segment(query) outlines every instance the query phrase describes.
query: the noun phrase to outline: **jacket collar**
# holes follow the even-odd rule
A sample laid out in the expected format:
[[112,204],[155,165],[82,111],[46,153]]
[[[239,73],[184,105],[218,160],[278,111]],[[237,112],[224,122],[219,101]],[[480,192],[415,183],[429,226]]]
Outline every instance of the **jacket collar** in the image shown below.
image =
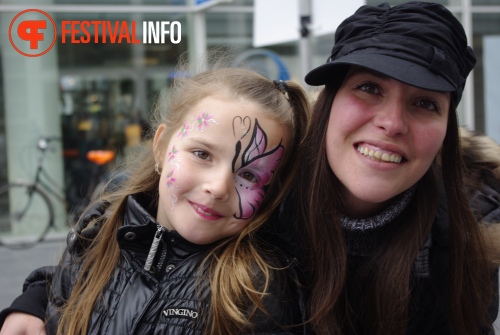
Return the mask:
[[[137,253],[147,255],[149,249],[160,226],[152,214],[156,212],[156,200],[152,199],[149,195],[143,193],[128,196],[127,202],[124,214],[124,219],[123,226],[118,229],[117,239],[121,249],[129,249]],[[195,252],[208,249],[211,245],[200,245],[194,244],[186,240],[175,231],[164,228],[161,238],[162,242],[167,246],[171,255],[182,259]]]

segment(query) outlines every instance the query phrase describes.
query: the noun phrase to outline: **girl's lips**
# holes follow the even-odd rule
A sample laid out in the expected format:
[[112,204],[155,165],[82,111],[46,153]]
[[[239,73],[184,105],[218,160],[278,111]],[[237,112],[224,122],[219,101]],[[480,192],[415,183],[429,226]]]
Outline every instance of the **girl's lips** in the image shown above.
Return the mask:
[[223,215],[222,215],[216,211],[207,207],[196,203],[190,202],[189,202],[192,207],[196,213],[205,219],[210,220],[216,220],[223,217]]

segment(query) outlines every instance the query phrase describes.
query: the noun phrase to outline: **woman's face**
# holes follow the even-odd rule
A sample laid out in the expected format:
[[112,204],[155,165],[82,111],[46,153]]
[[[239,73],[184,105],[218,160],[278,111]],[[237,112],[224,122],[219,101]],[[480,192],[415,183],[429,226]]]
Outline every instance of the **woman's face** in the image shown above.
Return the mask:
[[446,92],[429,91],[411,86],[385,76],[357,67],[351,67],[332,104],[326,138],[326,148],[329,165],[345,188],[347,215],[354,217],[369,217],[383,209],[393,197],[410,188],[426,173],[439,151],[445,137],[450,103],[450,94]]

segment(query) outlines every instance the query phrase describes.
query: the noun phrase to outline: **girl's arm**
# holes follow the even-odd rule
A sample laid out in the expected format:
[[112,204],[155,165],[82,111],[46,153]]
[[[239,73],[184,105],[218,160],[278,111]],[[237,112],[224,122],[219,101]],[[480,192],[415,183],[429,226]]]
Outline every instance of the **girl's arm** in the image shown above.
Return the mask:
[[53,276],[55,266],[49,266],[40,268],[31,273],[26,280],[23,286],[23,293],[12,302],[11,306],[0,312],[0,335],[9,334],[40,334],[40,324],[43,328],[46,309],[48,301],[48,288]]
[[[41,334],[38,332],[30,333],[38,328],[38,320],[44,324],[48,304],[49,288],[56,273],[60,273],[60,265],[57,266],[49,266],[40,268],[32,272],[25,281],[22,294],[14,300],[10,307],[5,309],[0,312],[0,335],[9,334]],[[84,230],[92,220],[101,216],[109,204],[105,202],[101,202],[94,205],[86,212],[83,218],[68,235],[67,241],[68,245],[63,255],[61,262],[69,262],[71,259],[71,255],[81,255],[90,243],[89,241],[94,238],[100,229],[100,225],[94,225],[88,229]],[[78,235],[84,236],[84,239],[77,238]],[[18,333],[11,333],[15,328]],[[9,316],[15,314],[15,318]]]
[[0,331],[0,335],[46,335],[45,324],[43,320],[36,316],[30,315],[23,312],[13,312],[7,316]]

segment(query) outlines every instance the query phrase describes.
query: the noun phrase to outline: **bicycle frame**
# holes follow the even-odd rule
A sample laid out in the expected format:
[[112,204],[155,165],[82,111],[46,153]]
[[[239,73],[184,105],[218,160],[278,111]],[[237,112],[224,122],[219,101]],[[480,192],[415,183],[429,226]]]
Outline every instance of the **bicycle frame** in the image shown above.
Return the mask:
[[41,137],[38,141],[37,146],[40,152],[40,154],[37,160],[37,166],[34,179],[33,184],[37,185],[41,185],[44,190],[58,199],[62,203],[66,206],[66,198],[60,194],[65,192],[61,187],[57,192],[47,183],[42,180],[41,177],[42,173],[52,184],[56,184],[53,180],[44,169],[43,164],[45,157],[47,151],[49,147],[49,143],[53,141],[58,141],[62,140],[58,137]]
[[27,186],[28,201],[26,203],[23,209],[18,211],[14,213],[14,217],[18,220],[22,218],[30,207],[31,206],[32,198],[33,193],[35,189],[35,187],[29,186]]
[[[37,146],[39,150],[34,177],[31,181],[12,181],[0,186],[0,195],[3,197],[12,197],[8,202],[10,209],[0,213],[0,221],[2,224],[2,229],[0,232],[0,245],[10,248],[16,249],[29,247],[43,240],[49,230],[55,226],[55,213],[53,199],[48,195],[51,194],[64,205],[66,211],[68,208],[66,198],[58,193],[55,188],[57,184],[44,169],[44,162],[46,153],[49,147],[49,142],[61,139],[55,137],[45,138],[41,137],[38,141]],[[55,185],[52,187],[41,179],[45,179]],[[45,174],[45,178],[42,178],[42,174]],[[62,194],[65,192],[62,187]]]

